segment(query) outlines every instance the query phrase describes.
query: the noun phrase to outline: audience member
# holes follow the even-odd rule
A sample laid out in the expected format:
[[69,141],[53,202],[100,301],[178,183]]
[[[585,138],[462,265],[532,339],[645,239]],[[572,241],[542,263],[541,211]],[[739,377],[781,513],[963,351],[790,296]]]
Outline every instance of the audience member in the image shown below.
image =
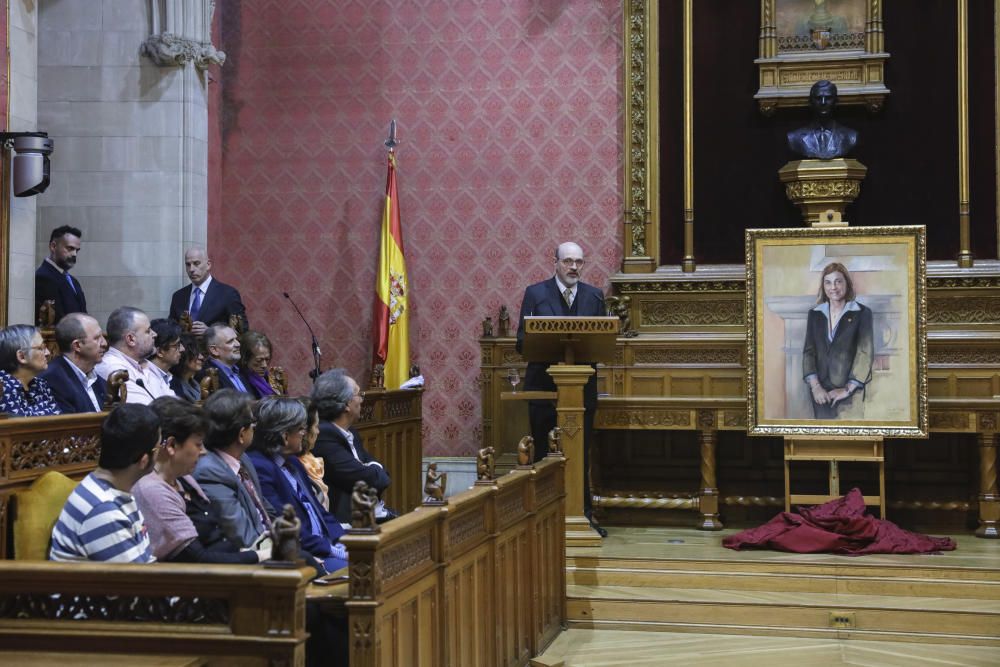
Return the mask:
[[49,254],[35,271],[35,313],[37,314],[43,301],[50,300],[55,301],[55,316],[57,322],[67,314],[74,312],[87,313],[86,299],[81,284],[68,272],[75,266],[81,246],[82,231],[65,224],[53,230],[50,235]]
[[203,369],[205,356],[201,348],[201,343],[194,334],[184,333],[180,337],[182,349],[178,363],[170,369],[173,377],[171,388],[179,398],[192,402],[201,401],[201,393],[200,386],[196,378]]
[[16,324],[0,330],[0,399],[0,412],[20,417],[53,415],[62,413],[46,380],[38,376],[47,368],[50,353],[43,341],[40,331],[35,326]]
[[110,373],[119,370],[126,370],[128,374],[126,402],[131,403],[149,404],[156,398],[163,395],[174,396],[173,392],[150,367],[148,358],[155,348],[156,333],[151,329],[149,317],[142,311],[133,307],[124,306],[113,311],[109,317],[106,327],[109,347],[102,360],[95,368],[96,373],[106,382]]
[[221,528],[218,510],[191,475],[203,452],[203,439],[209,425],[201,409],[177,398],[159,397],[150,406],[159,417],[161,425],[161,441],[156,454],[153,472],[140,479],[133,488],[133,494],[146,521],[153,555],[159,560],[182,562],[217,563],[257,563],[270,558],[270,540],[265,539],[257,550],[242,550],[227,539]]
[[108,346],[100,325],[96,319],[84,313],[70,313],[60,320],[55,329],[55,338],[61,354],[50,361],[47,369],[40,375],[49,385],[60,410],[64,413],[100,412],[104,410],[104,402],[107,396],[107,387],[105,382],[93,369],[101,361]]
[[269,382],[268,370],[272,355],[272,345],[267,336],[261,332],[252,330],[246,332],[240,337],[241,363],[247,388],[256,398],[260,399],[277,393],[271,386]]
[[212,263],[205,250],[198,248],[190,248],[185,253],[185,268],[191,284],[173,293],[168,317],[178,323],[186,310],[192,321],[192,333],[202,337],[210,324],[218,322],[228,323],[231,315],[240,316],[244,330],[248,328],[245,308],[238,291],[233,287],[214,279],[211,274]]
[[221,389],[207,398],[203,408],[209,424],[204,443],[208,452],[200,458],[195,468],[194,477],[208,496],[218,507],[220,524],[226,537],[239,548],[250,547],[257,543],[262,534],[268,531],[275,511],[261,493],[261,486],[254,467],[245,453],[252,441],[256,424],[251,409],[254,400],[248,395],[229,389]]
[[240,373],[238,364],[241,358],[241,346],[235,330],[224,324],[215,324],[207,328],[204,338],[205,348],[208,354],[209,363],[218,370],[220,388],[227,388],[250,394]]
[[180,360],[184,347],[181,341],[181,326],[172,321],[164,318],[159,318],[152,321],[150,325],[152,330],[155,334],[154,351],[148,358],[150,362],[149,371],[156,378],[158,387],[156,392],[158,396],[177,396],[172,388],[173,378],[171,370]]
[[324,478],[324,460],[317,457],[312,453],[319,433],[319,415],[314,403],[307,396],[297,399],[305,406],[307,413],[307,429],[299,457],[313,485],[315,495],[325,509],[330,511],[329,496],[329,490]]
[[[372,458],[363,445],[361,437],[351,426],[360,418],[364,395],[356,381],[347,375],[345,369],[335,369],[323,373],[315,382],[311,397],[319,413],[320,423],[319,435],[314,448],[314,454],[324,460],[325,471],[324,478],[329,488],[331,510],[341,522],[348,523],[351,517],[350,498],[356,481],[364,481],[380,494],[390,485],[390,479],[382,464]],[[390,514],[380,503],[376,518],[389,518]]]
[[306,409],[298,399],[283,397],[269,397],[260,402],[257,409],[257,426],[248,455],[260,479],[263,495],[273,507],[292,506],[301,522],[301,540],[303,549],[323,562],[329,573],[347,566],[347,551],[338,541],[344,531],[337,519],[323,508],[313,492],[308,476],[297,456],[301,451],[307,428]]
[[156,449],[160,440],[159,420],[152,409],[143,405],[123,405],[111,412],[101,426],[101,445],[97,469],[86,476],[70,495],[53,529],[50,559],[60,561],[100,561],[146,563],[154,561],[143,516],[130,492],[135,483],[151,469]]

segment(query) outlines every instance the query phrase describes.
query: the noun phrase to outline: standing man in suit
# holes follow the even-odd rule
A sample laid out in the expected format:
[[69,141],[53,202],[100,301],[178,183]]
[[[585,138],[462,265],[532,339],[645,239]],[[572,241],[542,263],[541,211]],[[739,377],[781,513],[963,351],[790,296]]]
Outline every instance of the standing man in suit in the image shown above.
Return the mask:
[[[603,316],[607,314],[603,293],[599,289],[580,280],[580,273],[584,265],[583,249],[575,242],[564,242],[557,247],[554,259],[554,276],[550,279],[528,286],[523,297],[517,334],[516,348],[520,353],[523,345],[526,316],[584,317]],[[597,381],[595,372],[584,387],[584,512],[593,527],[603,538],[607,534],[592,518],[592,506],[589,485],[589,449],[592,439],[594,414],[597,404]],[[548,432],[557,425],[556,409],[552,401],[529,401],[529,419],[534,440],[536,461],[541,460],[547,453]],[[547,372],[548,364],[533,362],[527,365],[524,384],[525,391],[556,391],[556,385]]]
[[108,346],[100,325],[95,318],[83,313],[70,313],[62,318],[55,327],[55,337],[61,354],[50,361],[47,369],[40,375],[48,382],[57,403],[64,414],[102,411],[107,392],[106,382],[93,370],[101,361]]
[[68,272],[75,266],[81,246],[82,232],[76,228],[65,225],[53,230],[50,235],[49,254],[35,271],[35,311],[36,317],[42,302],[52,299],[55,303],[55,316],[57,323],[66,314],[76,312],[87,313],[86,300],[81,284]]
[[185,268],[191,284],[173,293],[168,318],[180,323],[181,316],[185,311],[189,312],[192,322],[192,333],[199,336],[204,334],[209,325],[218,322],[228,323],[231,315],[239,316],[243,324],[243,331],[249,327],[245,308],[238,290],[213,278],[210,272],[212,264],[205,250],[198,248],[190,248],[185,253]]

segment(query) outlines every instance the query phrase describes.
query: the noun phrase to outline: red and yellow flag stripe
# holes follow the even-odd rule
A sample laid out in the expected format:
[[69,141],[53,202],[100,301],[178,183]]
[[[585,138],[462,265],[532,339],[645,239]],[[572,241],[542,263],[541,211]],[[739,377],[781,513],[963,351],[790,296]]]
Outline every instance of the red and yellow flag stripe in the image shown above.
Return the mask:
[[373,322],[374,362],[384,364],[385,388],[395,389],[408,379],[410,360],[408,324],[408,311],[409,283],[405,264],[396,176],[396,164],[394,152],[389,151],[385,204],[382,220],[378,271],[376,281],[376,297]]

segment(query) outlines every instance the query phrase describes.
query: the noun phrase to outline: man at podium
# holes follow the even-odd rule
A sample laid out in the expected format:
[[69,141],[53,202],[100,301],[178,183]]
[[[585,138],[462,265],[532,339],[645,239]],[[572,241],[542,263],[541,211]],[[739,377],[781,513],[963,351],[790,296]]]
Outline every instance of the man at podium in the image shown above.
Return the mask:
[[[580,280],[580,273],[584,265],[583,249],[575,242],[564,242],[557,247],[554,259],[554,277],[527,287],[521,305],[516,348],[521,353],[524,339],[526,316],[583,317],[605,316],[607,312],[603,294],[599,289]],[[593,523],[589,481],[589,449],[592,438],[594,415],[597,404],[596,372],[584,386],[584,514],[603,538],[607,532]],[[529,420],[535,444],[535,460],[539,461],[547,454],[547,434],[557,424],[557,414],[553,401],[529,401]],[[556,386],[547,371],[549,364],[529,362],[525,371],[524,390],[556,392]]]

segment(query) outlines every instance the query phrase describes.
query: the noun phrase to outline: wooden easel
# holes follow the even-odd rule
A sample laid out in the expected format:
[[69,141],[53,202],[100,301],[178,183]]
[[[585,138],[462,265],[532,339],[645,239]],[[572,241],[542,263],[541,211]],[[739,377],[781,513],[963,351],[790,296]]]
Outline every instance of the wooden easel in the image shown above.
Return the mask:
[[[829,437],[794,436],[784,438],[785,511],[791,511],[791,504],[819,504],[841,496],[839,468],[839,462],[869,462],[878,464],[879,496],[864,496],[865,505],[879,506],[880,518],[886,518],[885,496],[884,443],[883,438],[859,437],[855,438],[833,439]],[[790,465],[791,461],[827,461],[829,465],[829,495],[799,494],[791,494]]]

